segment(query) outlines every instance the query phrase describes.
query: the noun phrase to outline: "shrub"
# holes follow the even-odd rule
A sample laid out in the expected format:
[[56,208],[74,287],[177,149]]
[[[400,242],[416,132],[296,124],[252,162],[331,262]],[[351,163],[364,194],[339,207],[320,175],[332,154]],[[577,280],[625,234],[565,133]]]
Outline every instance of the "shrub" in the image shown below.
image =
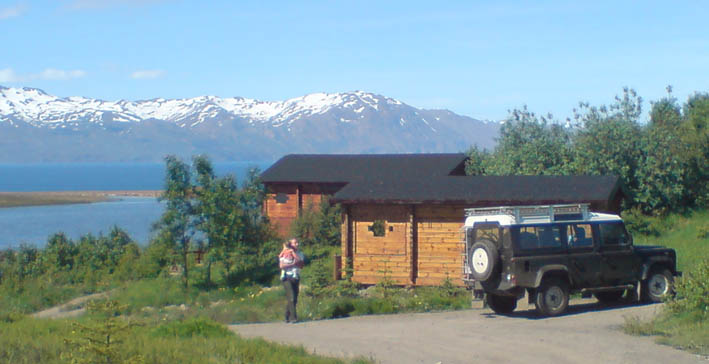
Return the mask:
[[152,331],[153,335],[159,337],[170,337],[189,338],[197,336],[208,338],[216,338],[233,336],[234,334],[222,325],[214,321],[201,318],[194,318],[181,321],[174,321],[159,326]]
[[705,320],[709,317],[709,259],[705,259],[698,265],[696,269],[690,272],[683,277],[676,280],[675,285],[676,295],[668,301],[668,309],[675,314],[688,313],[697,316],[698,319]]

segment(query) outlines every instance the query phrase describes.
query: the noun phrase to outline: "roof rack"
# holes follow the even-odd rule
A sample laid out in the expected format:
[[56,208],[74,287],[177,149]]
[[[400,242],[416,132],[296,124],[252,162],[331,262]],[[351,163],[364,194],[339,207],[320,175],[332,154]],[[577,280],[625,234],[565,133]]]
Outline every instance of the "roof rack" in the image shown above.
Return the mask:
[[578,204],[540,205],[518,206],[484,207],[480,208],[471,208],[465,209],[466,217],[492,215],[507,215],[513,218],[513,224],[538,223],[568,220],[588,220],[590,216],[588,203],[581,203]]

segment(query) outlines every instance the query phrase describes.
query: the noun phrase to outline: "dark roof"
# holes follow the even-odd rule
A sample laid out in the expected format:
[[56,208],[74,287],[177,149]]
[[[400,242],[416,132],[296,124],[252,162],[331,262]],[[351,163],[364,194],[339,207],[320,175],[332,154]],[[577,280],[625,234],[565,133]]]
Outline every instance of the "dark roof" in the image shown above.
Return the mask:
[[464,163],[467,155],[461,153],[445,154],[329,154],[295,154],[284,156],[261,174],[261,180],[265,183],[348,183],[353,181],[391,179],[418,177],[423,179],[437,176],[464,175]]
[[438,203],[486,206],[590,202],[607,203],[620,191],[620,182],[618,177],[612,176],[445,176],[425,177],[420,178],[408,178],[369,180],[350,183],[337,192],[331,201],[342,203],[398,203],[407,204]]

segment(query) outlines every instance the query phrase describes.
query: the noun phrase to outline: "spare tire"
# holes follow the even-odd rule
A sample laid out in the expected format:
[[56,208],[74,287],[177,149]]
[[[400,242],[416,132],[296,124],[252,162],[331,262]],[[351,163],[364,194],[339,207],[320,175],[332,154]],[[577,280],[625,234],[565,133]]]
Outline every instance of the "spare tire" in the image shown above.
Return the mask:
[[498,269],[500,264],[498,263],[499,259],[497,248],[494,243],[488,240],[481,240],[472,245],[468,253],[468,264],[471,269],[474,278],[479,281],[488,281]]

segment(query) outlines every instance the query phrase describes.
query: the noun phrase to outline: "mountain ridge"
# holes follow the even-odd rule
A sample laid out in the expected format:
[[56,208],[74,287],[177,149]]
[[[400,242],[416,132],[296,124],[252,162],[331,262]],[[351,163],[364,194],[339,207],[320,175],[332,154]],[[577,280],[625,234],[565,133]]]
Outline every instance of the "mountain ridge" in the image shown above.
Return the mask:
[[167,154],[190,155],[204,152],[216,160],[275,159],[290,153],[394,153],[461,152],[475,144],[481,147],[492,147],[500,124],[477,120],[445,110],[418,109],[395,99],[362,91],[335,93],[315,93],[282,101],[263,101],[241,97],[224,98],[213,96],[202,96],[184,99],[157,98],[134,101],[108,101],[76,96],[59,98],[36,88],[9,88],[0,86],[0,162],[135,161],[157,161]]

